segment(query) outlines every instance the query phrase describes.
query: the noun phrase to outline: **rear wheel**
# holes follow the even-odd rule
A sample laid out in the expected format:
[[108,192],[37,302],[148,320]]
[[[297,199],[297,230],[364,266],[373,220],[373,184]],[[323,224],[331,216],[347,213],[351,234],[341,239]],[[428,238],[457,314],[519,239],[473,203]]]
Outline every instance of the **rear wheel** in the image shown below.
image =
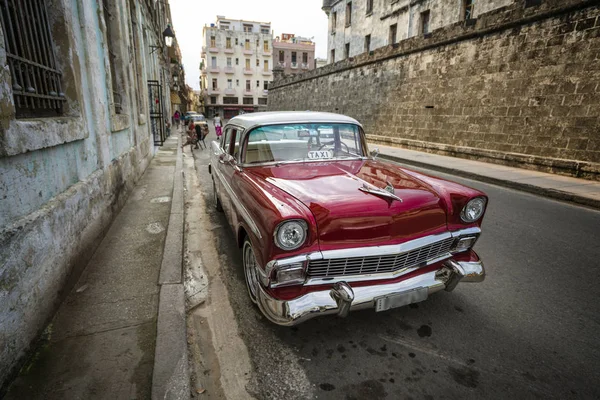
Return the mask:
[[217,211],[222,212],[223,210],[222,205],[218,197],[217,191],[216,189],[216,185],[213,178],[212,184],[213,182],[213,199],[214,205]]
[[244,273],[249,295],[252,302],[256,304],[257,302],[258,285],[260,284],[258,280],[257,269],[258,268],[255,256],[252,245],[248,237],[244,240],[243,251],[243,259]]

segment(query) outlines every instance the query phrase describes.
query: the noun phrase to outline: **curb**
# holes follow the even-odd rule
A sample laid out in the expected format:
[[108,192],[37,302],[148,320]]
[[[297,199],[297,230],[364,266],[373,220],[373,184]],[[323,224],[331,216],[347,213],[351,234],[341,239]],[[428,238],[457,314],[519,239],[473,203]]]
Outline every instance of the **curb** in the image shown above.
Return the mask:
[[157,331],[152,384],[152,399],[190,399],[190,373],[188,363],[188,356],[187,335],[183,273],[183,232],[184,221],[182,164],[181,137],[177,134],[177,151],[170,216],[165,242],[158,285],[160,285],[159,306],[157,320]]
[[386,160],[423,168],[434,170],[476,180],[526,192],[554,199],[586,206],[600,210],[600,200],[593,199],[568,192],[561,191],[556,189],[550,189],[519,182],[500,179],[465,171],[458,169],[431,164],[380,153],[378,157]]

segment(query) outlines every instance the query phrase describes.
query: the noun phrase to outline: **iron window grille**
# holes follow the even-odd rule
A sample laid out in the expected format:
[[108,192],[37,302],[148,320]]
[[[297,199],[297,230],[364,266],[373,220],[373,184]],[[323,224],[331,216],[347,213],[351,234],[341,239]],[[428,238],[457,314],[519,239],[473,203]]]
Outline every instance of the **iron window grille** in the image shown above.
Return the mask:
[[473,18],[474,6],[474,0],[465,0],[464,3],[464,19],[467,20],[468,20]]
[[62,114],[66,99],[61,87],[62,75],[57,66],[45,0],[39,0],[23,2],[22,0],[2,0],[0,4],[0,11],[4,33],[7,59],[11,75],[14,104],[17,117],[29,117],[52,116]]

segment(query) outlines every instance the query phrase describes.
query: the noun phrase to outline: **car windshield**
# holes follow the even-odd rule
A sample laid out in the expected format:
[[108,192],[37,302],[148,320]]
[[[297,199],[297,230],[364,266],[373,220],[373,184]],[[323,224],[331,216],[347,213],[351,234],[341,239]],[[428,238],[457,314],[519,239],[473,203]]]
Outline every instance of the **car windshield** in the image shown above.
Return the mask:
[[249,132],[243,163],[257,163],[291,161],[321,160],[338,159],[351,159],[363,157],[367,153],[361,128],[355,124],[310,123],[308,124],[295,124],[275,125],[259,127]]

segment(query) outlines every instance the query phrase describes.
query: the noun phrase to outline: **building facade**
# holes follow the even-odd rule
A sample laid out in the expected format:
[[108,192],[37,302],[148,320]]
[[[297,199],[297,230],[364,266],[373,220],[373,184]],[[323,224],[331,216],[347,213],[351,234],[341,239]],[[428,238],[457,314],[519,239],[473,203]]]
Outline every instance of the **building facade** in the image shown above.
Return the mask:
[[7,377],[19,369],[29,350],[97,248],[103,236],[165,137],[165,117],[171,114],[169,95],[171,83],[167,49],[163,35],[170,20],[169,1],[124,0],[49,0],[24,3],[20,0],[7,0],[0,3],[0,330],[0,391]]
[[323,10],[328,16],[328,45],[327,62],[331,63],[351,57],[419,35],[426,35],[432,31],[457,22],[472,20],[489,11],[512,4],[516,0],[489,0],[485,1],[463,0],[323,0]]
[[474,24],[454,24],[438,29],[429,36],[419,36],[403,42],[398,46],[385,46],[324,68],[274,81],[269,94],[269,111],[286,110],[308,110],[337,112],[354,118],[361,122],[370,142],[434,153],[591,179],[600,180],[600,64],[597,59],[600,48],[600,3],[584,0],[515,1],[512,5],[479,15]]
[[273,52],[276,66],[283,69],[284,75],[301,73],[315,68],[315,43],[310,39],[295,36],[294,34],[289,34],[283,33],[281,37],[277,36],[273,42]]
[[267,104],[268,86],[273,78],[273,60],[272,35],[270,23],[227,19],[222,16],[218,16],[215,24],[203,28],[203,40],[201,70],[201,87],[205,102],[205,109],[209,118],[218,115],[228,119],[242,112],[254,112],[266,108]]

